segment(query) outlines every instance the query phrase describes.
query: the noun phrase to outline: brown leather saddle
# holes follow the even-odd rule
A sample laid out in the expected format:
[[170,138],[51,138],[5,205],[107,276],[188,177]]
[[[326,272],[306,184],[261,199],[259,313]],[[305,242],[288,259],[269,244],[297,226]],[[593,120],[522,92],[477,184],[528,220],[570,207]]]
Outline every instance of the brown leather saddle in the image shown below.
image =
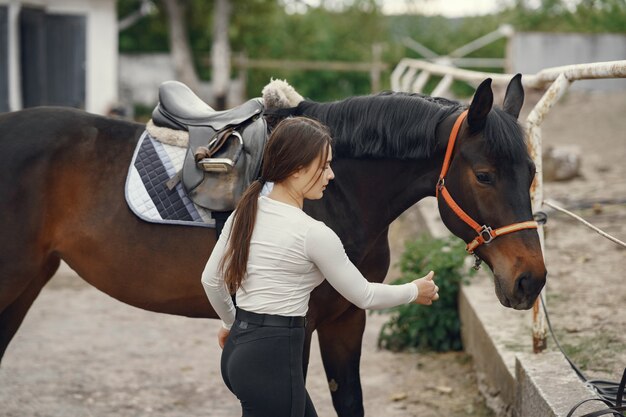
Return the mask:
[[262,100],[257,98],[248,101],[234,108],[222,111],[215,111],[205,103],[184,84],[176,81],[169,81],[162,84],[159,89],[159,102],[151,115],[153,122],[156,126],[189,132],[189,143],[182,170],[169,183],[169,187],[181,180],[185,191],[194,203],[213,211],[230,211],[234,209],[244,191],[259,174],[264,146],[267,140],[267,129],[265,120],[262,116],[264,108]]

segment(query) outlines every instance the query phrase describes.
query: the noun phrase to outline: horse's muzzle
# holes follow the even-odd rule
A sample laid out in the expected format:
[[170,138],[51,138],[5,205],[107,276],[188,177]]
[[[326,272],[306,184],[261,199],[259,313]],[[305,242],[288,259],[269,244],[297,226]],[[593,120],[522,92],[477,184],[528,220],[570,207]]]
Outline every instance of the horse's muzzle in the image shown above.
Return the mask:
[[527,310],[531,308],[545,285],[546,277],[545,269],[542,273],[534,274],[529,271],[523,272],[516,278],[512,286],[504,284],[501,277],[495,274],[495,287],[497,296],[503,306],[519,310]]

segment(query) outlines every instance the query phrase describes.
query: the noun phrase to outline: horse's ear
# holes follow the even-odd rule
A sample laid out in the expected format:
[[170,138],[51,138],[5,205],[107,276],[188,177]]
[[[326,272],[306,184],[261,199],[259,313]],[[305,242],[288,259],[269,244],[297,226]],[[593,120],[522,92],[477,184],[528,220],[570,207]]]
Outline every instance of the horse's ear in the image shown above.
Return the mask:
[[480,131],[485,125],[487,116],[491,109],[493,104],[493,93],[491,87],[492,78],[488,78],[479,85],[477,89],[470,105],[467,118],[470,131],[475,132]]
[[521,79],[522,75],[518,72],[511,80],[507,88],[504,100],[503,107],[504,111],[511,115],[517,119],[518,117],[524,101],[524,91],[522,86]]

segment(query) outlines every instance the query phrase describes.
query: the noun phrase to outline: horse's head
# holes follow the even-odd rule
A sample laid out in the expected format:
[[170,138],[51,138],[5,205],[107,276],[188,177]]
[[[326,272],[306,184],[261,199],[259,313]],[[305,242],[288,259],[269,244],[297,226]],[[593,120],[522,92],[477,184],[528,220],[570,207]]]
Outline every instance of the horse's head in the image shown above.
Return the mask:
[[[477,89],[464,121],[459,121],[460,127],[447,172],[441,171],[445,180],[440,180],[437,195],[440,213],[444,223],[453,233],[468,243],[468,249],[488,264],[494,274],[496,294],[503,305],[517,309],[529,309],[545,284],[546,270],[533,217],[529,190],[535,174],[535,167],[527,151],[523,132],[517,120],[524,98],[520,74],[511,80],[507,89],[502,109],[492,108],[493,98],[490,79],[483,81]],[[450,141],[454,142],[451,134]]]

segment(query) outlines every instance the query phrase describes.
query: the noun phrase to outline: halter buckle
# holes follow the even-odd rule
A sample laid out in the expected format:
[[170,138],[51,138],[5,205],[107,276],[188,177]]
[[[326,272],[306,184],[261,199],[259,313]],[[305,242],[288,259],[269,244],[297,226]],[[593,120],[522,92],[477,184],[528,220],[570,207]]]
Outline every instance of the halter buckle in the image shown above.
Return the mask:
[[492,234],[492,228],[486,225],[483,225],[479,233],[479,234],[483,240],[483,243],[486,244],[490,243],[494,238]]
[[442,177],[440,177],[438,181],[436,186],[438,190],[442,190],[445,185],[445,179]]

